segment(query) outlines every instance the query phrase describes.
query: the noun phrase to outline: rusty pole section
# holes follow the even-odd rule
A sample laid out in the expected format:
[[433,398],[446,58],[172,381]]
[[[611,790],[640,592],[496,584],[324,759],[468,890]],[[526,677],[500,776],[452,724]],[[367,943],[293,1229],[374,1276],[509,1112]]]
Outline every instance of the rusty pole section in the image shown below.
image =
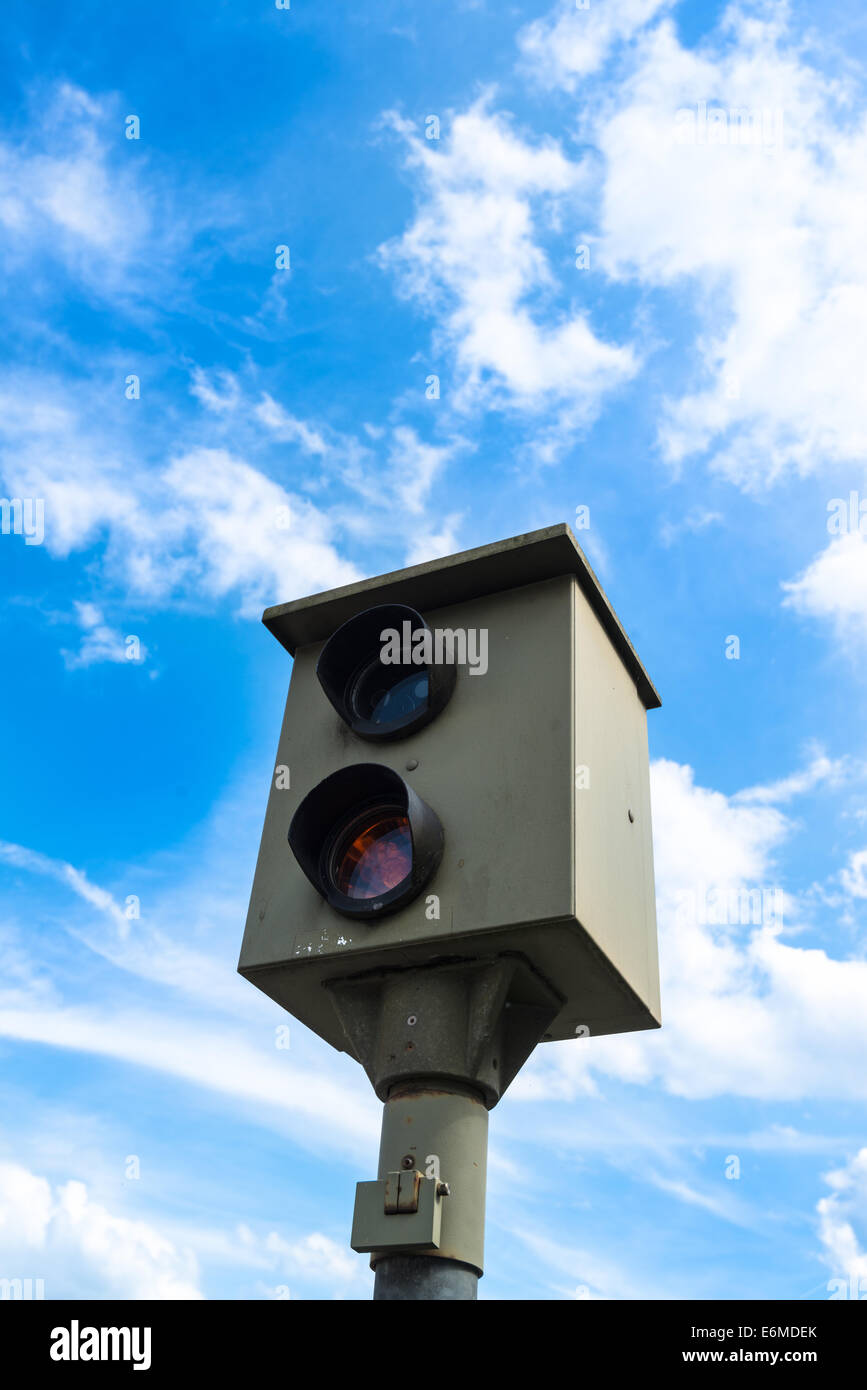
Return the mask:
[[365,1068],[384,1107],[377,1181],[358,1183],[351,1244],[355,1250],[369,1254],[376,1273],[374,1300],[473,1300],[483,1268],[488,1115],[560,1008],[561,1000],[521,955],[514,954],[477,959],[444,960],[424,967],[371,972],[327,983],[350,1049]]

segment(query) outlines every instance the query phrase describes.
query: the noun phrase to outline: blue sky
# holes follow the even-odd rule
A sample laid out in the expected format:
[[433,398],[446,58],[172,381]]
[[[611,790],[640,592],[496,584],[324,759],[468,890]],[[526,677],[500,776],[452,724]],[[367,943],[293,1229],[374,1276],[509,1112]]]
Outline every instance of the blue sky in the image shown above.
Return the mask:
[[[44,503],[43,535],[1,534],[5,794],[0,817],[0,1108],[0,1277],[44,1278],[47,1297],[369,1298],[371,1273],[347,1247],[355,1182],[374,1174],[380,1109],[360,1068],[292,1022],[289,1050],[274,1046],[284,1014],[234,973],[291,662],[257,621],[266,605],[590,512],[581,541],[664,699],[649,719],[664,1021],[661,1032],[542,1047],[492,1115],[485,1298],[828,1298],[830,1280],[867,1292],[867,833],[864,658],[867,647],[867,445],[861,364],[867,355],[865,20],[856,5],[725,5],[647,0],[496,6],[483,0],[377,4],[152,3],[145,14],[86,2],[71,6],[7,5],[0,61],[0,249],[5,270],[0,379],[2,496]],[[783,893],[783,921],[704,920],[709,895],[759,888]]]

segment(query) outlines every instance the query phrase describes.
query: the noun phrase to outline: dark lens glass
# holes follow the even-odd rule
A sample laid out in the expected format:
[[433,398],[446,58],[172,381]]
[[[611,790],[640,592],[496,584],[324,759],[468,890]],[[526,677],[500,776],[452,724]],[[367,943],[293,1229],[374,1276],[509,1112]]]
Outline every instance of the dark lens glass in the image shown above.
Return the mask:
[[364,669],[356,681],[352,694],[352,703],[357,717],[379,725],[386,725],[413,714],[426,707],[429,693],[429,680],[427,670],[420,668],[413,670],[404,665],[388,666],[377,659]]
[[339,892],[350,898],[365,899],[382,896],[400,883],[410,874],[412,867],[412,838],[408,818],[402,812],[386,808],[372,810],[362,817],[356,818],[338,841],[332,859],[332,874],[334,883]]

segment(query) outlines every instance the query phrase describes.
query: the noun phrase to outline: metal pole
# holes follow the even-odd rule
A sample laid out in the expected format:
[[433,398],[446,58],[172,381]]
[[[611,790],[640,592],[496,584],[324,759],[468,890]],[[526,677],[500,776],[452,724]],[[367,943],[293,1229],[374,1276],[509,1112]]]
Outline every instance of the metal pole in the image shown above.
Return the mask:
[[477,1299],[478,1271],[454,1261],[425,1255],[405,1255],[397,1254],[381,1258],[375,1269],[374,1300],[437,1300],[470,1301]]
[[444,1197],[440,1249],[435,1253],[382,1253],[375,1258],[374,1300],[475,1300],[483,1265],[488,1113],[480,1094],[468,1086],[429,1080],[402,1082],[393,1087],[384,1106],[378,1177],[383,1178],[390,1172],[414,1169],[447,1185],[449,1194]]
[[557,1014],[563,1001],[522,959],[513,955],[474,959],[447,959],[416,967],[370,972],[326,982],[349,1048],[362,1064],[384,1105],[378,1179],[357,1183],[351,1243],[354,1250],[368,1254],[376,1275],[374,1299],[474,1299],[483,1270],[488,1114]]

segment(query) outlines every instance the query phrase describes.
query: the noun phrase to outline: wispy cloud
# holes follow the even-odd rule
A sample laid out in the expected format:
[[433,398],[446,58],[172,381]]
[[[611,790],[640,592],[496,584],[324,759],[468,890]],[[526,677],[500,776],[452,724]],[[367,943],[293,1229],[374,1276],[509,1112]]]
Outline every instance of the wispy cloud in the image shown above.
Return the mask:
[[[65,80],[29,90],[29,121],[20,132],[9,129],[0,136],[0,237],[7,269],[21,272],[35,261],[53,264],[70,277],[78,293],[131,308],[157,293],[174,276],[176,254],[192,240],[196,220],[216,213],[214,198],[181,199],[151,163],[141,144],[125,139],[125,114],[115,95],[95,95]],[[43,297],[47,288],[45,276],[26,275],[32,293]]]
[[863,1148],[843,1166],[826,1174],[825,1181],[832,1191],[817,1203],[820,1239],[824,1248],[825,1261],[835,1276],[844,1280],[851,1290],[847,1289],[847,1295],[861,1300],[867,1287],[867,1148]]
[[112,922],[120,935],[125,935],[129,928],[129,922],[123,910],[108,891],[92,883],[82,871],[65,862],[56,860],[20,845],[0,841],[0,860],[8,865],[49,877],[63,884],[87,903],[106,915]]
[[589,2],[580,6],[573,0],[561,0],[551,12],[530,24],[519,33],[518,42],[526,71],[542,86],[574,92],[581,80],[597,72],[617,46],[629,40],[655,17],[671,9],[677,0],[619,0],[618,4]]
[[107,624],[100,609],[91,603],[76,602],[75,606],[78,622],[83,631],[83,636],[77,653],[61,649],[67,669],[73,670],[104,662],[140,664],[146,660],[148,653],[147,648],[136,634],[124,634]]
[[0,1007],[0,1034],[10,1039],[94,1054],[158,1072],[177,1081],[221,1095],[244,1107],[259,1106],[262,1118],[283,1131],[290,1127],[297,1143],[314,1148],[327,1134],[329,1143],[347,1162],[368,1155],[374,1149],[379,1128],[374,1105],[318,1069],[288,1065],[274,1055],[273,1034],[257,1048],[242,1031],[215,1023],[187,1022],[167,1017],[165,1010],[150,1013],[125,1011],[121,1013],[81,1007],[19,1010]]
[[819,785],[837,786],[855,770],[847,758],[831,759],[819,750],[807,767],[769,784],[747,788],[735,793],[732,798],[732,805],[777,805],[786,803],[811,791]]

